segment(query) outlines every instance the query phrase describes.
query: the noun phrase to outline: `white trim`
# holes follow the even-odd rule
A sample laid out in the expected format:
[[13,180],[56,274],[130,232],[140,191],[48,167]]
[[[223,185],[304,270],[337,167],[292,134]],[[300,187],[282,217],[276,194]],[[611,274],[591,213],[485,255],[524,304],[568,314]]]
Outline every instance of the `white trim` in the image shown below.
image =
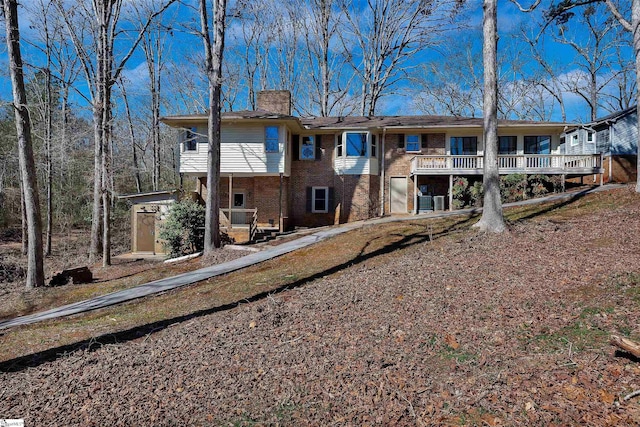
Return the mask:
[[[298,156],[299,160],[308,161],[314,161],[316,158],[316,139],[315,135],[300,135],[299,151]],[[311,157],[303,157],[303,150],[304,142],[305,138],[309,139],[311,143],[312,150]]]
[[[421,153],[422,145],[422,139],[420,134],[404,134],[404,140],[405,152],[408,153]],[[416,150],[409,150],[408,146],[409,142],[408,141],[408,137],[413,137],[413,136],[417,137],[417,143],[418,149]]]
[[[275,125],[266,125],[264,128],[264,149],[265,153],[280,153],[281,151],[281,147],[283,133],[282,132],[281,126]],[[277,150],[268,150],[267,147],[267,129],[270,128],[274,128],[277,130],[278,134],[277,141],[276,139],[277,145]]]
[[[312,187],[311,196],[311,212],[314,213],[328,213],[329,203],[329,188],[327,187]],[[317,210],[316,207],[316,190],[324,190],[325,192],[325,201],[324,199],[325,208],[322,210]]]
[[[586,142],[588,144],[595,144],[596,142],[596,132],[593,132],[587,131]],[[589,138],[591,135],[591,140],[589,140]]]
[[578,132],[571,134],[571,139],[570,144],[572,147],[580,145],[579,144],[579,136]]

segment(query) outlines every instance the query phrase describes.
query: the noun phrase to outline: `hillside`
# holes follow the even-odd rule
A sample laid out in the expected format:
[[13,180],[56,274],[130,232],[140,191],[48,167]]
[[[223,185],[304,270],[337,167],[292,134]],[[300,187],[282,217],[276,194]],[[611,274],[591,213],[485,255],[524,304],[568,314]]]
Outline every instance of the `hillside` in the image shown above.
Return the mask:
[[[425,221],[387,228],[366,227],[331,243],[273,261],[261,270],[265,276],[277,270],[292,276],[332,256],[341,261],[340,247],[360,246],[358,255],[292,286],[251,302],[194,313],[140,337],[111,344],[96,343],[24,369],[3,364],[6,372],[0,373],[0,414],[6,418],[24,418],[26,425],[310,425],[615,425],[640,424],[639,398],[622,401],[623,396],[640,388],[640,363],[608,345],[610,333],[640,339],[638,312],[640,300],[640,197],[629,188],[591,195],[569,203],[509,210],[510,231],[502,235],[479,235],[468,227],[472,218],[459,218],[435,235]],[[202,287],[164,295],[177,300],[198,292],[202,301],[210,296]]]

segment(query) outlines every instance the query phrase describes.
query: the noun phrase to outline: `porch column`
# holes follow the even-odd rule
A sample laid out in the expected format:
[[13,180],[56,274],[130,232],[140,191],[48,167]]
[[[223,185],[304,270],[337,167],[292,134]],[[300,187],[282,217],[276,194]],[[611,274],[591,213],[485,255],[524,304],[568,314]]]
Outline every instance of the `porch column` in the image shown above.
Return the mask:
[[279,177],[279,230],[280,232],[284,231],[283,228],[283,221],[282,200],[283,174],[284,173],[280,172]]
[[228,215],[229,225],[230,229],[233,228],[232,219],[233,196],[233,175],[234,174],[230,173],[228,179],[229,183],[228,196]]
[[600,153],[600,163],[599,165],[602,170],[602,171],[600,174],[600,186],[602,186],[604,182],[604,167],[603,169],[604,161],[604,154],[602,153]]
[[413,175],[413,184],[414,182],[413,189],[413,211],[414,215],[418,213],[418,194],[417,175]]
[[561,177],[561,189],[563,193],[566,191],[565,184],[566,175],[564,174],[562,174]]
[[449,178],[449,210],[452,211],[453,211],[453,195],[452,191],[453,185],[453,175],[450,175]]

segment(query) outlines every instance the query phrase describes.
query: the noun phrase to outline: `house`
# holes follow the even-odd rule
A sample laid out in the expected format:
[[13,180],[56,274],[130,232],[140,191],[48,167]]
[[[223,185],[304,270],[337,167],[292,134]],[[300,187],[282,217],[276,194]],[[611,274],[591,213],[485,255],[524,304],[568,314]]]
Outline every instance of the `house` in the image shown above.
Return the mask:
[[564,145],[567,153],[573,152],[603,154],[604,178],[606,182],[632,182],[637,180],[637,146],[638,142],[637,107],[634,106],[606,116],[589,123],[569,129],[566,133]]
[[[221,169],[220,194],[224,226],[248,225],[250,215],[261,229],[282,230],[297,226],[311,227],[360,220],[381,215],[415,213],[424,209],[452,209],[452,184],[454,176],[482,177],[483,169],[483,119],[441,116],[297,117],[291,115],[291,99],[288,91],[264,91],[258,95],[258,110],[223,113],[221,129]],[[564,154],[561,138],[568,124],[527,121],[501,120],[499,124],[500,173],[551,174],[567,177],[602,173],[600,156],[589,153]],[[180,174],[197,179],[198,194],[206,192],[207,138],[207,115],[182,115],[162,118],[163,123],[180,129]]]

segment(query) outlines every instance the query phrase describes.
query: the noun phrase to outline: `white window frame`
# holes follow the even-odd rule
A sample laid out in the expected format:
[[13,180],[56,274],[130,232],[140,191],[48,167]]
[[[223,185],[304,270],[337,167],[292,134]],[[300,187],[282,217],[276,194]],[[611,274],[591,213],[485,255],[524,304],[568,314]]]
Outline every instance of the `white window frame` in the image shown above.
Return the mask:
[[[312,187],[311,208],[311,213],[328,213],[329,209],[329,187]],[[324,208],[325,209],[319,210],[316,209],[316,190],[324,190],[325,193]]]
[[586,142],[588,144],[595,144],[596,140],[596,133],[594,132],[587,131],[587,135]]
[[[417,134],[405,134],[405,151],[408,153],[420,153],[421,151],[421,135]],[[417,149],[413,150],[414,149],[409,149],[409,143],[410,145],[409,138],[413,137],[417,138],[417,142],[413,142],[410,144],[417,144]]]
[[[316,139],[314,135],[301,136],[301,140],[299,150],[299,160],[311,161],[315,160],[316,154],[316,143],[315,139]],[[307,157],[303,154],[303,150],[305,146],[305,139],[311,143],[306,145],[311,147],[311,156]]]
[[[369,158],[370,154],[370,132],[364,131],[359,131],[353,130],[355,131],[347,131],[342,133],[341,139],[342,153],[342,157],[361,158]],[[366,139],[365,144],[365,151],[364,155],[348,155],[347,134],[364,134]]]
[[579,145],[579,135],[577,132],[573,134],[571,138],[571,147]]
[[[185,129],[184,136],[182,143],[182,153],[197,153],[199,145],[198,138],[197,128],[196,126]],[[187,149],[187,144],[189,140],[193,140],[195,149]]]
[[[280,151],[280,137],[281,131],[280,126],[270,125],[264,127],[264,148],[266,153],[279,153]],[[271,128],[273,128],[277,130],[277,134],[276,145],[277,149],[276,150],[272,150],[268,149],[269,146],[268,141],[273,141],[273,138],[268,138],[267,135],[267,130]]]

